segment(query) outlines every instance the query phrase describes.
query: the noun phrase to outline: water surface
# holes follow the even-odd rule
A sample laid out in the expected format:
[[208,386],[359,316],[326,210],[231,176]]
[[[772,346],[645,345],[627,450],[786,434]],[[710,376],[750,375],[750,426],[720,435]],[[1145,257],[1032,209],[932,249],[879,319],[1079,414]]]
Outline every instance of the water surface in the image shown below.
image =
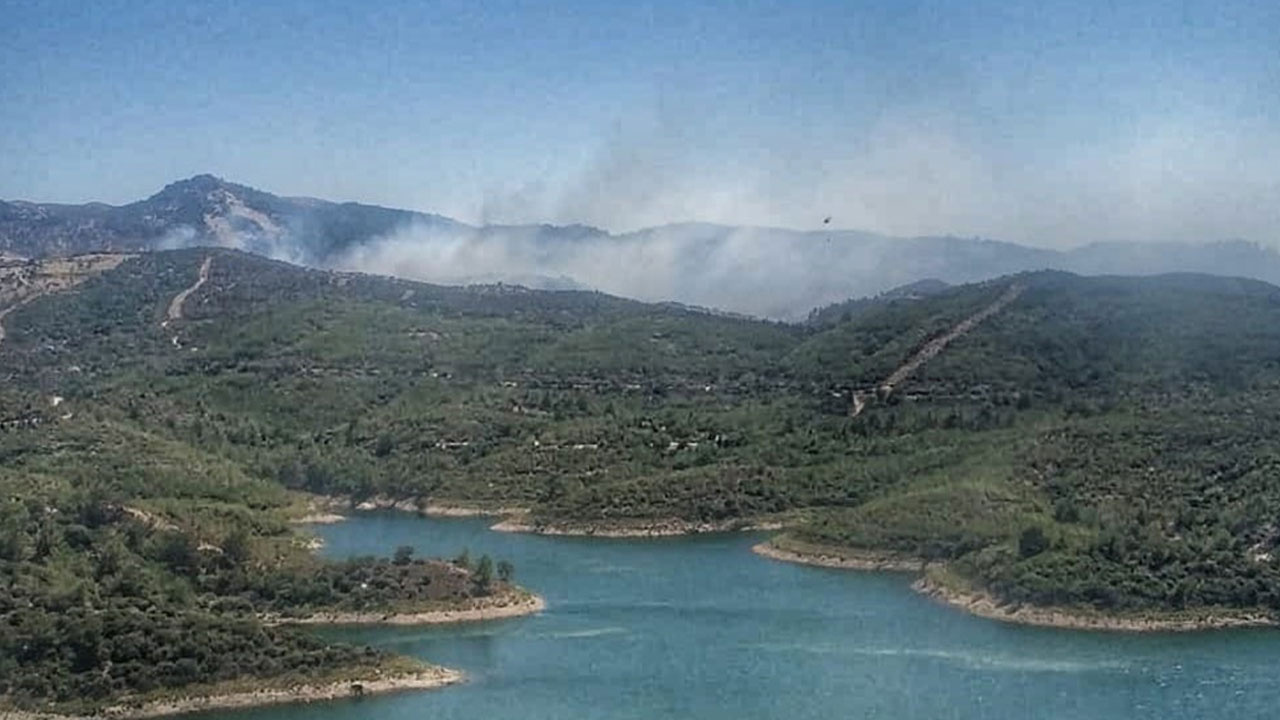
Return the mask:
[[909,576],[820,569],[769,561],[748,551],[760,537],[742,534],[653,540],[576,539],[492,533],[483,519],[424,519],[402,512],[359,514],[346,523],[319,528],[331,557],[390,553],[397,545],[413,545],[422,554],[452,556],[464,548],[514,562],[518,581],[547,598],[548,611],[533,617],[453,627],[332,629],[325,634],[394,650],[467,671],[471,682],[455,688],[319,704],[203,714],[202,720],[330,720],[435,718],[477,720],[659,719],[880,718],[896,720],[1113,719],[1280,718],[1280,633],[1266,629],[1183,634],[1111,634],[1012,626],[972,617],[912,593]]

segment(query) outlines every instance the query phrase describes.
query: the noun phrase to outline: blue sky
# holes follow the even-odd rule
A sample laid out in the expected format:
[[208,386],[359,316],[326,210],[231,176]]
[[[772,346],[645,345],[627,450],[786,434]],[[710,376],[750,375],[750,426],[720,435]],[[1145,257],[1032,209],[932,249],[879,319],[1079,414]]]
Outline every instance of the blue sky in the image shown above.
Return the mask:
[[471,221],[585,222],[619,230],[671,221],[696,220],[812,227],[829,214],[842,226],[904,234],[953,233],[1059,246],[1100,239],[1212,239],[1240,237],[1276,244],[1280,237],[1280,3],[1231,1],[921,2],[369,2],[12,2],[0,0],[0,198],[127,203],[175,179],[206,171],[274,192],[353,200],[439,212]]

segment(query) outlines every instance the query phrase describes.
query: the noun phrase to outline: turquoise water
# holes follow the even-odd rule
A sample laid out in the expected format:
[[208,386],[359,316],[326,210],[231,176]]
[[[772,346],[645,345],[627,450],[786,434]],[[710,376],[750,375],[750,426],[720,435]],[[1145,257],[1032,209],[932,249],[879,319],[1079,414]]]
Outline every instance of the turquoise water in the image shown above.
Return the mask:
[[1280,717],[1280,633],[1264,630],[1148,635],[1070,632],[999,624],[947,609],[909,591],[910,577],[809,568],[766,560],[748,552],[757,536],[738,535],[652,540],[594,540],[491,533],[483,519],[424,519],[402,513],[368,513],[320,530],[331,556],[389,554],[397,545],[412,544],[424,555],[452,555],[464,547],[515,562],[518,581],[548,599],[548,611],[533,617],[455,627],[328,630],[327,635],[388,648],[467,671],[471,682],[455,688],[319,704],[204,714],[204,719],[275,720],[382,718],[390,720],[417,718],[534,720],[695,718],[744,720],[770,718],[1000,719],[1055,718],[1247,719]]

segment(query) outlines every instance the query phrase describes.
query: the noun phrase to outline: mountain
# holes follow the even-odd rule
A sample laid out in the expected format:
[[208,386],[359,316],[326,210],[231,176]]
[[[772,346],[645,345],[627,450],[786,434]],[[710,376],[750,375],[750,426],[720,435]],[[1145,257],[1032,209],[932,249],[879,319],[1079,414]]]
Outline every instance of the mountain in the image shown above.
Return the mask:
[[454,227],[455,222],[438,216],[353,203],[335,203],[308,198],[280,197],[205,174],[170,184],[149,198],[118,207],[97,203],[78,205],[0,202],[0,251],[31,257],[102,251],[151,250],[194,245],[235,247],[270,255],[301,252],[300,258],[318,262],[339,248],[366,241],[412,223],[441,228]]
[[1095,243],[1062,252],[985,239],[946,237],[899,238],[849,230],[807,231],[694,223],[671,224],[617,235],[581,225],[469,225],[443,216],[359,204],[277,196],[205,174],[171,184],[149,198],[123,206],[42,204],[18,201],[0,203],[0,254],[37,257],[99,251],[148,250],[200,246],[235,248],[316,267],[363,271],[443,283],[500,282],[544,289],[589,288],[650,302],[671,301],[773,319],[801,320],[814,308],[879,293],[930,277],[952,284],[973,282],[1027,270],[1056,269],[1085,274],[1142,274],[1200,272],[1280,282],[1280,254],[1244,240],[1204,244]]

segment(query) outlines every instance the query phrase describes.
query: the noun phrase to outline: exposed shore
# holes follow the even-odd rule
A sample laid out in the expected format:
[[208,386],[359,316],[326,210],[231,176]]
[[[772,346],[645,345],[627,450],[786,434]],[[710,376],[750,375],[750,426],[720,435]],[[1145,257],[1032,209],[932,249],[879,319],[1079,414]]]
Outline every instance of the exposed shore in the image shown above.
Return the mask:
[[212,710],[229,710],[280,704],[308,703],[403,691],[436,689],[462,682],[466,678],[461,672],[441,667],[424,667],[409,673],[366,677],[355,676],[349,679],[327,683],[301,684],[289,687],[246,690],[228,687],[225,692],[215,686],[206,693],[144,702],[136,705],[126,704],[114,706],[92,716],[77,716],[52,713],[0,710],[0,720],[87,720],[101,718],[116,720],[139,720]]
[[346,497],[330,497],[316,496],[309,504],[307,513],[290,520],[296,524],[329,524],[345,521],[347,516],[342,513],[352,511],[394,510],[435,517],[477,517],[490,516],[505,517],[527,514],[528,508],[513,506],[492,506],[432,500],[418,497],[397,499],[384,496],[377,496],[358,502]]
[[524,516],[513,516],[495,524],[489,529],[499,532],[526,533],[555,536],[597,537],[602,538],[641,538],[670,537],[725,532],[779,530],[782,524],[766,522],[750,522],[739,519],[721,522],[696,522],[674,519],[632,523],[599,523],[541,522],[533,521]]
[[468,607],[404,613],[368,612],[324,612],[298,618],[266,618],[266,622],[274,624],[305,625],[395,625],[402,626],[476,622],[526,616],[546,610],[546,601],[538,595],[521,591],[493,598],[485,598]]
[[499,507],[495,508],[469,505],[429,502],[421,508],[422,514],[434,517],[478,517],[493,516],[504,517],[520,515],[527,513],[529,509],[520,507]]
[[333,524],[343,522],[347,519],[346,516],[330,512],[313,512],[293,519],[289,522],[296,524]]
[[[1276,619],[1260,612],[1203,610],[1180,613],[1121,614],[1073,608],[1048,607],[1003,603],[989,592],[964,587],[958,582],[943,582],[936,574],[924,572],[928,564],[922,559],[873,551],[860,551],[807,544],[784,537],[756,545],[752,549],[756,554],[776,560],[822,567],[863,571],[924,573],[912,585],[913,590],[946,605],[986,619],[1016,624],[1074,630],[1124,632],[1184,632],[1219,629],[1274,627],[1280,626]],[[934,566],[945,576],[945,566]]]
[[1002,604],[998,599],[986,592],[978,590],[965,590],[944,584],[926,575],[912,585],[914,590],[947,605],[984,618],[1018,624],[1065,629],[1122,632],[1185,632],[1220,629],[1274,627],[1278,625],[1275,618],[1259,613],[1204,610],[1175,614],[1126,615],[1095,612],[1082,609],[1043,607],[1027,605]]
[[758,544],[752,547],[753,553],[775,560],[821,567],[867,571],[922,572],[927,563],[922,559],[876,551],[857,551],[804,544],[792,540],[781,546],[776,540]]
[[696,522],[678,519],[666,519],[642,521],[556,521],[544,522],[531,519],[528,508],[513,506],[491,506],[415,498],[398,499],[382,496],[377,496],[355,504],[348,498],[337,497],[321,498],[314,502],[310,513],[294,520],[298,524],[312,523],[317,524],[345,521],[342,511],[398,510],[433,517],[494,517],[503,518],[490,528],[494,531],[548,535],[611,538],[638,538],[669,537],[710,533],[742,531],[775,531],[783,528],[780,522],[752,521],[739,518],[718,522]]

